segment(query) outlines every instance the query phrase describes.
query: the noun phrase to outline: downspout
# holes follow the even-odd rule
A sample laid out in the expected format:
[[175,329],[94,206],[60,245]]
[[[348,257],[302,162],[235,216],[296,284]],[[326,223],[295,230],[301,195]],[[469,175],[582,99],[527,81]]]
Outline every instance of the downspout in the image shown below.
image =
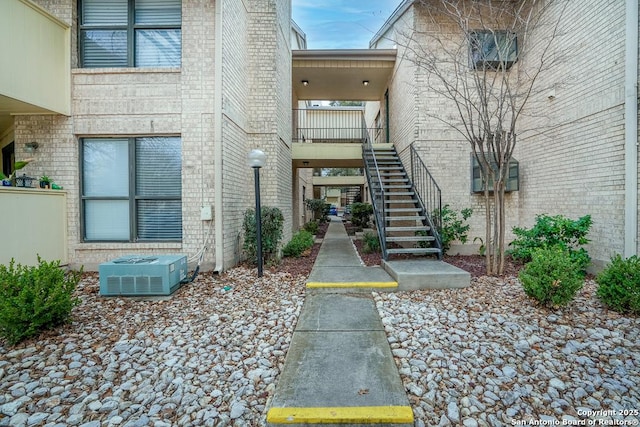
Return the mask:
[[625,197],[624,256],[629,257],[637,255],[638,217],[638,26],[639,22],[638,15],[638,0],[627,0],[626,9],[625,78]]
[[224,270],[223,198],[222,143],[222,108],[223,104],[222,87],[222,53],[223,48],[222,37],[222,4],[224,0],[216,0],[215,5],[215,22],[214,83],[214,175],[215,234],[215,272],[220,273]]

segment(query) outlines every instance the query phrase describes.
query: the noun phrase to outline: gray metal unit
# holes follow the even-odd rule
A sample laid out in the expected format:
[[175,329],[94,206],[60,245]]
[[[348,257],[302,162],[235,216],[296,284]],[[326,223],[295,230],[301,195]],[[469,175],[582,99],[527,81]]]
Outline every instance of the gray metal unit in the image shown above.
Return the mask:
[[122,295],[127,296],[169,295],[179,288],[182,280],[186,278],[187,270],[187,259],[185,255],[171,255],[145,256],[133,255],[125,256],[99,265],[100,288],[100,294],[106,296]]

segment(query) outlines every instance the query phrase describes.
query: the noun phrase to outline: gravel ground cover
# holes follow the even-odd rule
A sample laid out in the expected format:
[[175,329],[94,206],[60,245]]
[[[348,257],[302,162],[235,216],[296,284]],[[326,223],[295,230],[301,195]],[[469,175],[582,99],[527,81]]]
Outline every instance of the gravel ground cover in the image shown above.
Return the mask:
[[[238,267],[221,276],[201,274],[196,282],[184,286],[171,297],[154,301],[99,297],[97,274],[86,274],[77,292],[83,303],[73,311],[74,322],[11,348],[0,346],[0,425],[61,426],[264,426],[266,404],[275,387],[304,298],[304,282],[319,250],[317,244],[308,257],[287,260],[258,279],[253,268]],[[541,309],[527,298],[515,277],[492,278],[478,275],[484,261],[479,257],[454,257],[446,260],[473,272],[472,286],[466,289],[373,294],[415,414],[416,426],[595,425],[637,425],[640,397],[640,318],[622,316],[604,308],[595,296],[596,283],[589,279],[575,301],[562,310]],[[586,424],[586,418],[604,420],[612,424]]]
[[253,270],[237,268],[222,276],[200,275],[195,282],[184,286],[171,297],[154,301],[99,297],[98,275],[86,275],[77,290],[82,302],[74,311],[72,324],[9,348],[0,346],[0,425],[94,426],[109,425],[145,426],[244,426],[263,425],[265,406],[282,366],[304,297],[304,277],[281,272],[268,272],[259,280]]
[[435,426],[462,425],[466,426],[543,425],[638,425],[640,406],[640,319],[621,315],[604,308],[595,295],[596,284],[588,279],[576,299],[565,308],[556,310],[541,309],[525,295],[517,279],[513,277],[500,278],[480,277],[473,278],[471,287],[459,290],[417,291],[401,293],[379,293],[374,295],[394,356],[414,410],[417,426]]

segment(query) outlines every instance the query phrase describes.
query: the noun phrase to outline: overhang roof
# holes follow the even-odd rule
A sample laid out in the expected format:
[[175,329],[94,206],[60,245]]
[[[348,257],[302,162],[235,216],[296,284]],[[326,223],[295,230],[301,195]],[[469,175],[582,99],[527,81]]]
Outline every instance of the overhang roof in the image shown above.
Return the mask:
[[[353,50],[293,50],[292,55],[292,86],[298,100],[358,100],[371,101],[380,100],[387,86],[387,82],[393,70],[396,58],[396,49],[363,49]],[[362,82],[368,81],[366,87]],[[302,82],[308,82],[307,86]]]

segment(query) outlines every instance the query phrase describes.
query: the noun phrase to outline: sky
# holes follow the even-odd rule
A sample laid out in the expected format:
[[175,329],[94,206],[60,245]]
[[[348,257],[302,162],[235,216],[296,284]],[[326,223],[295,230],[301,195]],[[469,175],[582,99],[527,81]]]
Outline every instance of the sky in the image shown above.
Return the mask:
[[292,16],[294,20],[307,35],[307,49],[364,49],[369,47],[369,42],[402,0],[292,0]]

